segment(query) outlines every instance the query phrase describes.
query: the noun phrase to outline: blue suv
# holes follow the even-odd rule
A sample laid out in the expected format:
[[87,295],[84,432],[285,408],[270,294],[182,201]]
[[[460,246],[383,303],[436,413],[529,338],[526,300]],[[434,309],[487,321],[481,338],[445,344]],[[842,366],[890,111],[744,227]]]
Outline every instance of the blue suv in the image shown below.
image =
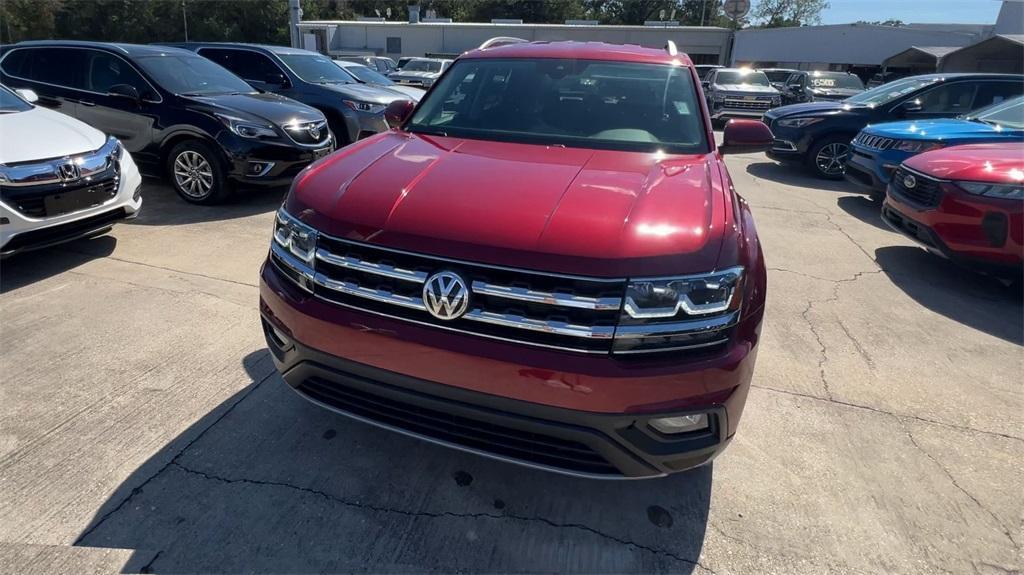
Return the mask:
[[913,155],[935,149],[954,145],[1004,141],[1024,141],[1024,97],[1018,97],[1007,101],[1000,102],[956,119],[946,119],[884,123],[867,127],[856,136],[851,143],[852,150],[846,165],[846,179],[879,195],[884,194],[892,175],[902,162]]

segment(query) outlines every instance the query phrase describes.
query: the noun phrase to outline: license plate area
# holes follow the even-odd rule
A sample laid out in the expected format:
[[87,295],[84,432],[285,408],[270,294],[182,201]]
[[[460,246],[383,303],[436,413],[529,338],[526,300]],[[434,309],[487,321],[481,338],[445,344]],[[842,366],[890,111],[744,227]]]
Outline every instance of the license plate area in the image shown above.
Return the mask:
[[82,210],[101,205],[112,198],[114,194],[106,185],[100,185],[87,188],[49,195],[43,198],[45,212],[47,217],[57,216]]
[[333,152],[333,148],[329,146],[324,148],[313,150],[313,156],[314,160],[317,160],[327,156],[328,155]]

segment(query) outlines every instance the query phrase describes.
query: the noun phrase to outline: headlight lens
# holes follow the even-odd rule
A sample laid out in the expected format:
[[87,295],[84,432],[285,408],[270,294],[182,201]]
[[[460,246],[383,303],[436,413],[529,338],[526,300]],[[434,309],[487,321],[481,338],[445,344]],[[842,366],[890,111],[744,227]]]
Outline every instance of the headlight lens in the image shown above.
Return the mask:
[[663,351],[673,349],[700,347],[721,343],[727,338],[727,332],[738,320],[742,297],[744,271],[742,267],[735,267],[713,273],[669,278],[638,279],[628,283],[623,310],[615,336],[614,351],[618,353],[634,353]]
[[783,127],[800,128],[817,123],[823,120],[823,118],[817,117],[805,117],[803,118],[798,118],[782,119],[777,121],[776,124]]
[[781,102],[781,96],[773,96],[771,99],[772,104],[775,105],[779,105]]
[[318,233],[315,229],[297,220],[281,208],[277,214],[273,236],[274,242],[293,256],[312,267],[315,257]]
[[713,93],[712,96],[713,101],[718,102],[724,102],[725,98],[725,95],[720,93]]
[[957,181],[955,183],[958,187],[971,194],[993,197],[1012,199],[1024,199],[1024,183],[1008,184],[998,184],[979,182]]
[[892,149],[905,152],[914,153],[921,153],[927,151],[944,147],[944,144],[939,142],[922,140],[899,140],[893,145]]
[[384,111],[386,108],[386,104],[377,104],[353,100],[344,100],[345,104],[352,109],[360,112],[377,114]]
[[272,126],[263,124],[246,119],[224,114],[215,114],[218,119],[232,132],[241,137],[253,139],[262,138],[277,138],[278,134]]

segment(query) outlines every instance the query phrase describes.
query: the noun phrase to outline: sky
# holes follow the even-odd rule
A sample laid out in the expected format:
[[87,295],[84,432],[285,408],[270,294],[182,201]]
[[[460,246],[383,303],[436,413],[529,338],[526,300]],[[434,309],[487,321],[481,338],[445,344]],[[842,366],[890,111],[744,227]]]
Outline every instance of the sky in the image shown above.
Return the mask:
[[822,23],[827,24],[835,24],[855,22],[861,20],[873,21],[900,20],[906,23],[945,23],[994,24],[1002,3],[997,0],[829,0],[830,7],[822,13]]

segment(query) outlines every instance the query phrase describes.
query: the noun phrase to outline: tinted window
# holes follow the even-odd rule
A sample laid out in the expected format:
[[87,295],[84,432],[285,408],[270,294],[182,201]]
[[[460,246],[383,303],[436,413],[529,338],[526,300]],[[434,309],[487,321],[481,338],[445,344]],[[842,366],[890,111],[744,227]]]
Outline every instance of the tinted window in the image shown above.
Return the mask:
[[976,109],[993,104],[997,104],[1018,96],[1024,93],[1024,82],[1020,81],[988,81],[981,84],[977,92],[973,106]]
[[22,99],[12,91],[4,86],[0,86],[0,113],[5,113],[20,112],[30,110],[33,106]]
[[442,68],[442,64],[440,61],[424,60],[410,60],[402,69],[403,71],[412,72],[441,72]]
[[317,54],[312,53],[308,54],[278,54],[285,64],[290,67],[294,74],[306,82],[315,83],[353,83],[352,78],[339,68],[330,58]]
[[1024,129],[1024,97],[1018,97],[1013,99],[995,104],[984,108],[970,115],[967,119],[973,120],[1017,130]]
[[887,104],[901,97],[919,90],[938,81],[940,77],[912,77],[891,82],[853,96],[844,101],[848,103],[862,104],[871,107]]
[[365,66],[359,65],[343,66],[344,70],[359,80],[366,83],[386,85],[395,84],[390,79],[371,69]]
[[457,62],[417,109],[408,126],[413,132],[440,133],[461,137],[604,149],[680,153],[699,153],[708,151],[698,95],[688,68],[649,64],[560,59],[529,60],[511,59],[470,59]]
[[84,88],[85,50],[70,48],[30,48],[13,50],[3,61],[3,68],[5,73],[30,80],[66,87],[80,89]]
[[138,65],[165,89],[175,94],[192,95],[205,95],[229,93],[250,93],[255,92],[252,87],[224,68],[198,55],[181,55],[174,53],[135,58]]
[[785,82],[789,77],[793,73],[790,71],[777,71],[765,71],[764,73],[768,78],[772,82]]
[[817,72],[808,76],[809,83],[812,88],[822,88],[827,89],[831,88],[854,89],[863,89],[864,85],[856,75],[841,73]]
[[765,86],[771,86],[767,76],[763,72],[749,71],[730,70],[728,71],[719,71],[715,77],[714,83],[720,85],[738,85],[743,84]]
[[942,85],[927,91],[917,96],[914,101],[921,105],[921,110],[917,113],[936,114],[949,114],[956,115],[970,111],[978,84],[974,82],[956,82]]
[[264,55],[256,52],[245,50],[201,48],[198,52],[201,56],[208,58],[246,80],[265,82],[272,74],[282,74],[280,68]]
[[93,51],[86,51],[86,79],[85,86],[87,90],[105,94],[110,92],[110,88],[115,85],[124,84],[134,87],[142,97],[156,97],[148,84],[130,64],[117,56],[105,52]]

